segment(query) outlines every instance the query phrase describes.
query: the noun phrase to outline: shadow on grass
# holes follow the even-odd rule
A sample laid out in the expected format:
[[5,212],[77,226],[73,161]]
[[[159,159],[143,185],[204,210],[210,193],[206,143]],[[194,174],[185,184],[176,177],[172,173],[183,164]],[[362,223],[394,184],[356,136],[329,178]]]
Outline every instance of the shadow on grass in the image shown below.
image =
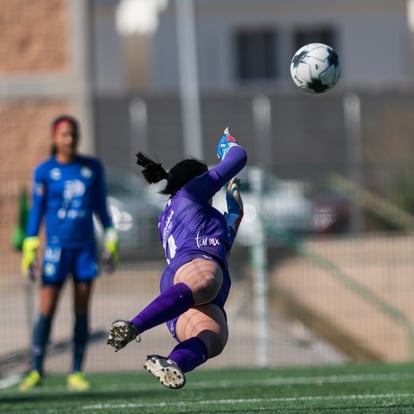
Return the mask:
[[155,390],[146,389],[140,391],[137,387],[137,390],[119,391],[92,391],[81,392],[65,390],[60,391],[46,390],[41,389],[27,392],[23,392],[15,391],[15,394],[3,396],[0,393],[0,404],[10,403],[26,404],[48,402],[46,403],[59,402],[68,402],[73,401],[78,404],[81,402],[95,404],[98,402],[105,405],[105,401],[129,401],[138,399],[142,399],[156,401],[160,398],[160,394],[164,393],[163,397],[165,398],[165,389]]

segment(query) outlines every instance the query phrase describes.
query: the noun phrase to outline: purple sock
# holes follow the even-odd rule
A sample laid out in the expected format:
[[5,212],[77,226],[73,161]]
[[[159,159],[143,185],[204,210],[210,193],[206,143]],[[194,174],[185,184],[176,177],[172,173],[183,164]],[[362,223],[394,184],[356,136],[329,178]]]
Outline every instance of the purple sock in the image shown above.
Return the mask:
[[179,283],[170,287],[163,292],[142,310],[139,314],[134,317],[131,321],[137,328],[140,333],[152,328],[180,315],[189,309],[194,303],[191,290],[185,283]]
[[177,345],[173,350],[168,357],[170,359],[177,363],[177,364],[184,373],[192,370],[203,363],[207,360],[207,351],[205,346],[201,339],[197,337],[193,337]]

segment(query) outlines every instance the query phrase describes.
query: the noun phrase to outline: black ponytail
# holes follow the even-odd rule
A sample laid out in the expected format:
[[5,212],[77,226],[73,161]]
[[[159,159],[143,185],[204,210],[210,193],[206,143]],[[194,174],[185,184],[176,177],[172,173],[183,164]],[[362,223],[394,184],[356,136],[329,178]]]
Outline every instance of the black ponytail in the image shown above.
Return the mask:
[[157,183],[163,179],[168,179],[168,174],[162,166],[161,163],[157,163],[146,156],[143,153],[139,152],[137,154],[137,165],[143,167],[142,173],[147,181],[151,184],[153,183]]
[[137,164],[145,169],[141,170],[148,183],[156,183],[164,179],[168,180],[165,188],[160,193],[172,196],[190,180],[208,171],[208,166],[204,163],[195,159],[186,159],[178,163],[167,172],[162,166],[161,163],[157,163],[140,152],[137,155]]

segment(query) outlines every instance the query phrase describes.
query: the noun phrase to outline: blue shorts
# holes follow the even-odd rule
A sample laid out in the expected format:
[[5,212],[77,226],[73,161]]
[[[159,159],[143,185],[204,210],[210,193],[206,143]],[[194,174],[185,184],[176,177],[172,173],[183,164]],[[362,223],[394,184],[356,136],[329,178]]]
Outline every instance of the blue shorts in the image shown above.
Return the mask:
[[[223,263],[219,259],[203,254],[191,254],[193,255],[186,256],[173,262],[166,267],[161,277],[160,286],[160,291],[162,292],[170,287],[174,284],[174,277],[178,269],[183,265],[194,259],[199,258],[216,261],[222,269],[223,277],[223,283],[218,295],[209,303],[213,303],[221,309],[226,317],[226,313],[224,307],[229,294],[231,283],[229,272]],[[176,339],[178,339],[176,335],[176,325],[178,317],[177,317],[166,322],[168,328],[172,336]]]
[[96,248],[94,245],[84,248],[63,248],[50,245],[46,245],[43,262],[41,281],[43,285],[59,286],[63,285],[68,275],[71,274],[75,282],[88,282],[92,280],[99,274]]

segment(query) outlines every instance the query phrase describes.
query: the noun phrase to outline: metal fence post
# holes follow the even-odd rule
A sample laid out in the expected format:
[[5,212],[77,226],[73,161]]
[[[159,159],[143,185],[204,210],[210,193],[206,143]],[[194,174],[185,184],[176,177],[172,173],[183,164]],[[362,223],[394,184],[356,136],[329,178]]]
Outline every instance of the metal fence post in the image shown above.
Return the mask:
[[266,241],[260,205],[263,191],[263,172],[262,168],[254,168],[250,171],[254,197],[256,204],[257,217],[254,221],[254,230],[250,242],[250,246],[254,279],[253,284],[256,333],[256,359],[259,366],[268,366],[269,362],[268,339],[269,339],[268,314],[268,270]]

